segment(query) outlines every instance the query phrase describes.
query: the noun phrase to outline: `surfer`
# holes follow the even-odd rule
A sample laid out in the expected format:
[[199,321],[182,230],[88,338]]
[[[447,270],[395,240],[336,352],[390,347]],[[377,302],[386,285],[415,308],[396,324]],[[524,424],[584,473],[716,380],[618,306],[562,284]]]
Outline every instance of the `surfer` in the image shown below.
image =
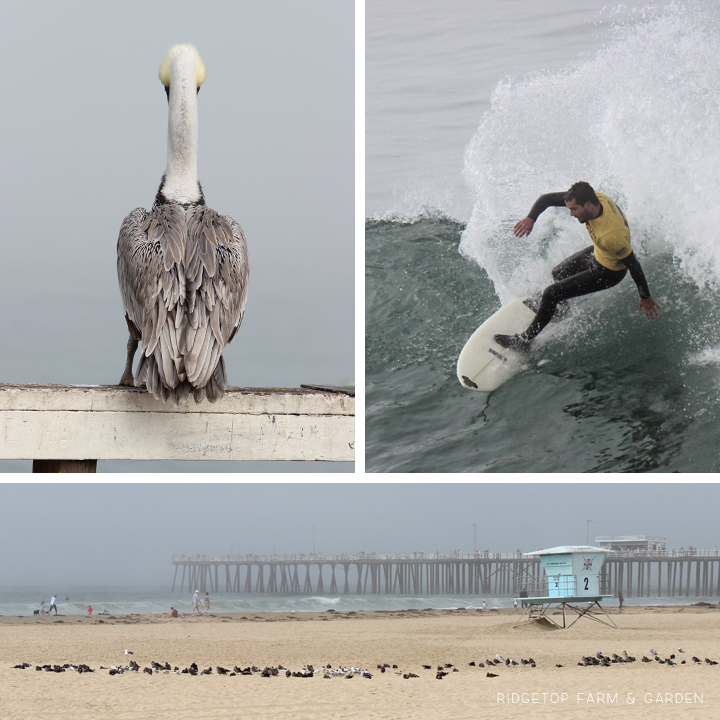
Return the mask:
[[545,289],[538,303],[536,298],[532,308],[536,313],[535,318],[524,332],[514,335],[494,335],[495,340],[501,347],[527,352],[532,342],[553,317],[559,304],[571,298],[594,293],[617,285],[629,271],[638,288],[640,296],[638,312],[644,311],[647,320],[656,320],[661,308],[651,295],[642,268],[631,247],[630,232],[626,217],[613,200],[601,193],[597,194],[587,182],[574,183],[568,191],[549,193],[540,196],[533,205],[528,216],[514,225],[514,235],[519,238],[529,235],[539,215],[549,207],[567,207],[573,217],[585,225],[594,245],[567,258],[552,270],[553,283]]

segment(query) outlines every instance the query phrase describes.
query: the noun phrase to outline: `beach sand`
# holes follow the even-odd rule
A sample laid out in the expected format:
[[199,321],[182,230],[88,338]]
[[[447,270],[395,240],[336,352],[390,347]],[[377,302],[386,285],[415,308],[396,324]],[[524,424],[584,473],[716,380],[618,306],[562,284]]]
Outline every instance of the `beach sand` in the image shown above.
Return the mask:
[[[186,615],[175,619],[159,616],[92,616],[0,617],[0,716],[3,720],[129,718],[175,720],[188,718],[365,719],[565,718],[715,718],[720,712],[720,665],[707,665],[703,659],[720,660],[720,611],[716,605],[609,609],[618,630],[584,619],[568,630],[553,630],[536,623],[512,630],[520,615],[517,611],[435,610],[347,613],[281,613]],[[316,671],[312,678],[217,675],[216,667],[276,666],[280,664],[294,672],[311,663]],[[577,663],[599,650],[607,656],[625,651],[637,661],[605,667],[580,667]],[[212,665],[212,675],[142,673],[154,661],[180,668]],[[370,670],[373,678],[324,678],[319,668],[329,663],[333,668],[354,666]],[[534,658],[536,665],[481,667],[468,665],[492,659],[498,653],[509,659]],[[95,673],[36,671],[37,664],[86,663]],[[134,658],[142,671],[113,675],[99,666],[126,665]],[[677,666],[640,661],[655,648],[662,659],[675,653]],[[453,664],[446,677],[436,680],[437,665]],[[382,673],[375,666],[386,663],[399,666]],[[420,677],[405,679],[396,671],[416,674]],[[32,667],[13,669],[24,661]],[[693,654],[704,662],[692,663]]]

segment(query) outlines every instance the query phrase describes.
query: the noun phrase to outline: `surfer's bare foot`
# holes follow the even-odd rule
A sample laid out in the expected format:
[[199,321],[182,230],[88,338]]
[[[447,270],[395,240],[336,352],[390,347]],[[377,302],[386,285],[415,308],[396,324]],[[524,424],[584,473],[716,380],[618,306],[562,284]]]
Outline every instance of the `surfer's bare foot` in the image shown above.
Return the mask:
[[524,336],[524,334],[508,335],[497,334],[494,337],[495,342],[502,347],[524,353],[529,352],[531,344],[531,340]]

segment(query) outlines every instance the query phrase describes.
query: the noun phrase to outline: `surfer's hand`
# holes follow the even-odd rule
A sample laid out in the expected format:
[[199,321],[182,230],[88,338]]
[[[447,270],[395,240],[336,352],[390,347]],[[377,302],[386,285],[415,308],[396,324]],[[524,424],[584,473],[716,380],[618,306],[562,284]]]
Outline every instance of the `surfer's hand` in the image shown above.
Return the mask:
[[660,307],[651,296],[645,299],[641,298],[639,302],[638,312],[644,311],[645,315],[648,320],[654,320],[658,318],[660,314]]
[[534,222],[531,218],[527,217],[517,223],[514,227],[514,235],[517,237],[523,237],[529,235],[532,230],[534,226]]

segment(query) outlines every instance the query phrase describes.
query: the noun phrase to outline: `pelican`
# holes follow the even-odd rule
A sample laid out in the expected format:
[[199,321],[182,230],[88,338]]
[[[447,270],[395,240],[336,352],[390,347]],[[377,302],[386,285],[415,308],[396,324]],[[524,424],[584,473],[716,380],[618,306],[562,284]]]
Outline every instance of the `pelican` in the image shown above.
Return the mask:
[[[169,106],[167,165],[152,209],[136,208],[123,220],[118,241],[118,276],[124,311],[130,334],[127,346],[127,359],[120,385],[140,386],[144,383],[155,398],[175,403],[192,395],[198,404],[205,398],[214,403],[229,386],[222,350],[234,337],[243,319],[246,301],[249,268],[246,241],[240,225],[230,217],[221,215],[207,206],[197,174],[197,95],[206,75],[205,67],[196,48],[188,44],[177,44],[170,49],[160,67],[159,76],[166,92]],[[144,348],[133,376],[133,360],[140,339]]]

